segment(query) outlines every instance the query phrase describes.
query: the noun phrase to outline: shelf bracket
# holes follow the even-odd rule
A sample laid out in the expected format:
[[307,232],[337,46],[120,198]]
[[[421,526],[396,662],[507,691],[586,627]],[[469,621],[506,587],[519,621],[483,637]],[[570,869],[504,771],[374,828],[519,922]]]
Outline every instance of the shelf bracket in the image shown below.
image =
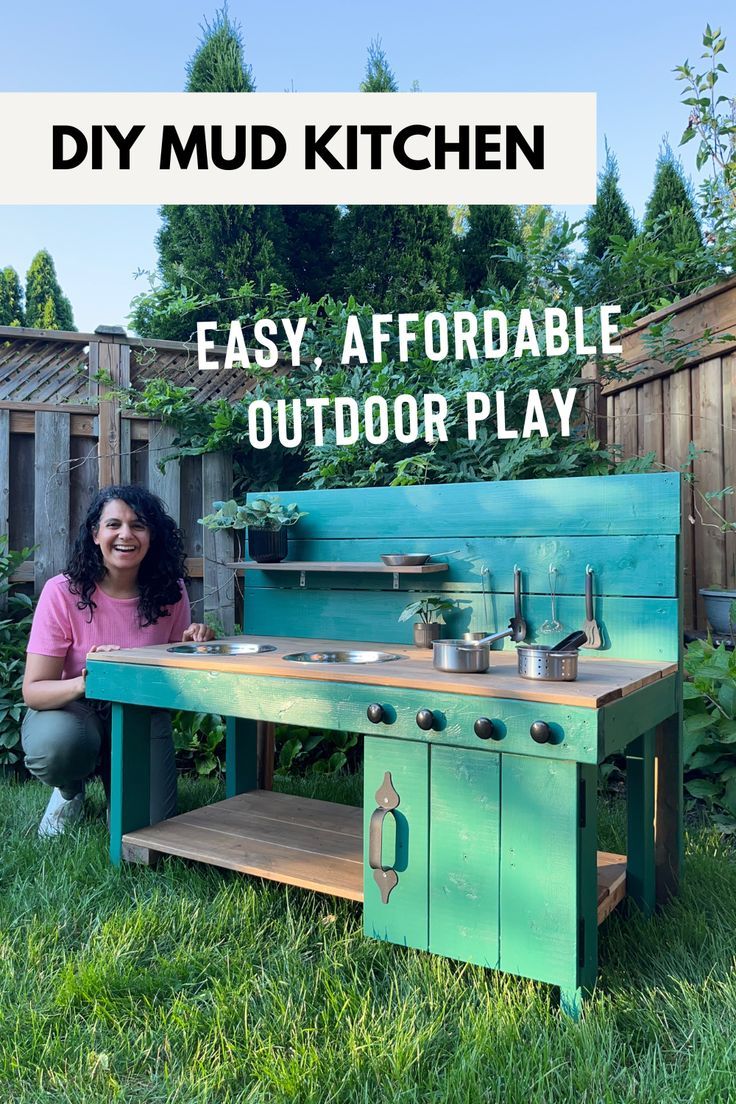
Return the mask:
[[306,572],[302,570],[299,577],[299,588],[306,588]]
[[393,590],[399,590],[399,572],[393,572]]

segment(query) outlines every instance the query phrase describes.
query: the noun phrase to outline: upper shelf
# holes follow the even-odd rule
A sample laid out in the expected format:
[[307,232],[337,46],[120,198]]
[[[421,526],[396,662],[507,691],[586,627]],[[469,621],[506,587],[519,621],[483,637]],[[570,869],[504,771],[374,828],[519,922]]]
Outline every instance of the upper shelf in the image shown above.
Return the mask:
[[230,562],[227,566],[246,570],[306,571],[396,574],[427,574],[447,571],[449,565],[445,563],[431,563],[415,566],[389,566],[373,561],[362,562],[358,561],[284,561],[276,563],[259,563],[251,561]]

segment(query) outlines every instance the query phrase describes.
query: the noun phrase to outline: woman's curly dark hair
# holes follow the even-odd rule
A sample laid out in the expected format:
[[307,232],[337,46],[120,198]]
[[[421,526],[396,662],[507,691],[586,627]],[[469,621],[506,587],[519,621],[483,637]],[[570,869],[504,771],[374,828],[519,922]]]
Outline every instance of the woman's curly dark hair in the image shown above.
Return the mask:
[[148,552],[140,565],[137,580],[140,591],[138,608],[141,625],[145,626],[156,623],[160,617],[168,615],[167,607],[175,605],[181,596],[178,580],[188,581],[182,532],[165,510],[161,500],[145,488],[134,485],[112,485],[100,490],[90,506],[85,519],[81,526],[64,573],[68,580],[71,593],[81,596],[76,606],[81,610],[90,609],[90,622],[96,605],[91,596],[97,583],[104,578],[106,572],[101,551],[92,538],[98,528],[105,505],[112,500],[123,500],[149,528],[150,544]]

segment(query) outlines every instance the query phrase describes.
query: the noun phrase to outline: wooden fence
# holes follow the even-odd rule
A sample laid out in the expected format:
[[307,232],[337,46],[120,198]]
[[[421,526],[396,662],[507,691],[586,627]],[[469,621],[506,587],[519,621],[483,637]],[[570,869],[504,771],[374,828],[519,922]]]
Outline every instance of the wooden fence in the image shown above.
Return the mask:
[[[736,588],[736,532],[726,533],[704,496],[736,484],[736,277],[728,281],[684,299],[681,303],[641,319],[636,326],[622,335],[624,379],[598,384],[595,406],[597,436],[603,441],[621,444],[624,457],[642,456],[652,450],[662,468],[676,470],[687,466],[691,440],[699,451],[691,467],[695,483],[683,482],[683,549],[685,625],[706,628],[699,588],[714,586]],[[728,523],[736,522],[736,493],[712,501]],[[650,327],[671,318],[661,338],[654,339]],[[597,381],[599,368],[591,364],[585,375]]]
[[72,541],[98,488],[116,482],[134,482],[147,486],[164,500],[168,510],[184,530],[194,616],[201,618],[208,612],[231,632],[235,617],[235,575],[225,565],[234,558],[231,533],[213,533],[197,525],[197,519],[210,509],[213,500],[229,496],[232,486],[232,460],[218,453],[170,462],[161,473],[157,463],[171,453],[173,431],[156,420],[137,416],[122,408],[117,391],[155,374],[179,384],[194,384],[203,397],[231,397],[245,390],[248,382],[242,373],[197,373],[196,349],[183,343],[138,341],[112,329],[91,334],[0,328],[0,533],[8,536],[11,549],[35,546],[34,558],[21,567],[14,580],[32,585],[37,593],[48,578],[64,568]]

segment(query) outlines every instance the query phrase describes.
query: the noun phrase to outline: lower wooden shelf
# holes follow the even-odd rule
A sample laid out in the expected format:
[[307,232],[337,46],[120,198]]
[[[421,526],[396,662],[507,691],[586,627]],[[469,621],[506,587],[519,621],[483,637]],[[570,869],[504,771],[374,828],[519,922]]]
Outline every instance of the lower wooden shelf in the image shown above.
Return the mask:
[[[122,836],[123,844],[134,850],[142,848],[178,856],[357,901],[363,902],[363,814],[360,808],[262,790],[252,791]],[[625,896],[626,856],[598,851],[598,923],[602,921]]]

